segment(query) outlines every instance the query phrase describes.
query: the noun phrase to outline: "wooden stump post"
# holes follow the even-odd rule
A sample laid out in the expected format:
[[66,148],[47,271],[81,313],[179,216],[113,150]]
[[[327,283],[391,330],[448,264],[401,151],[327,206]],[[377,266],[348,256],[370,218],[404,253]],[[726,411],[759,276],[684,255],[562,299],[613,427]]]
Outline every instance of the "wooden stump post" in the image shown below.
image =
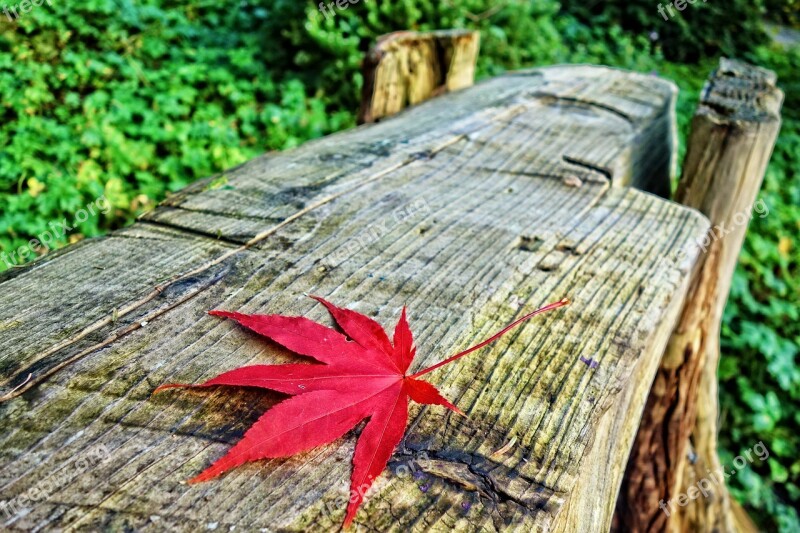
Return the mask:
[[[713,227],[702,243],[706,253],[696,272],[678,325],[671,338],[654,382],[628,466],[617,506],[616,525],[622,531],[712,531],[729,532],[751,528],[744,513],[733,513],[733,503],[723,482],[718,480],[721,465],[717,455],[718,413],[717,369],[719,358],[719,338],[722,314],[749,219],[758,208],[755,203],[780,126],[780,111],[783,95],[775,86],[775,73],[739,62],[722,59],[719,67],[704,88],[699,108],[694,118],[676,201],[699,210],[710,219]],[[678,494],[697,495],[680,506],[675,501]],[[704,492],[688,491],[700,481],[712,479],[714,483],[703,483]]]
[[444,30],[424,33],[408,32],[398,32],[382,36],[365,58],[363,67],[364,83],[358,123],[369,123],[395,114],[410,105],[414,105],[444,92],[466,88],[473,85],[478,54],[480,34],[476,31],[460,30]]

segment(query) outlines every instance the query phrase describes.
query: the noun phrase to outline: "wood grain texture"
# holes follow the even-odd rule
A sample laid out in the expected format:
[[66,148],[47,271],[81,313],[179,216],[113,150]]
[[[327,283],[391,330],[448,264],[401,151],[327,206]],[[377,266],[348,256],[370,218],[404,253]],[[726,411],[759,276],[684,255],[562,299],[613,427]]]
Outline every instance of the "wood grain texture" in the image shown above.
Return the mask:
[[[678,324],[670,340],[651,392],[622,486],[617,515],[619,529],[623,531],[749,531],[756,530],[743,511],[736,509],[724,483],[709,474],[722,472],[723,467],[717,455],[718,411],[717,375],[720,327],[736,263],[750,218],[764,211],[754,206],[780,126],[780,111],[783,95],[775,86],[775,73],[739,62],[723,59],[704,88],[694,120],[676,200],[705,214],[714,226],[704,241],[706,250],[696,272]],[[684,505],[677,505],[678,495],[686,493],[701,480],[714,480],[704,496],[684,500]],[[697,458],[690,463],[689,454]]]
[[[659,79],[600,67],[558,67],[510,75],[425,103],[385,122],[315,141],[293,151],[265,156],[226,173],[230,188],[208,189],[209,180],[189,187],[129,229],[43,259],[0,280],[4,398],[0,406],[0,525],[10,530],[95,529],[320,531],[337,529],[343,517],[355,434],[301,456],[246,465],[215,481],[189,487],[184,482],[220,456],[281,395],[251,390],[179,391],[149,397],[162,382],[196,382],[241,365],[293,361],[293,355],[225,321],[205,315],[211,309],[302,315],[329,323],[324,311],[303,293],[319,294],[393,326],[404,304],[420,350],[415,367],[429,365],[485,337],[532,307],[568,296],[574,305],[542,317],[484,350],[431,374],[431,381],[468,413],[468,418],[452,417],[442,409],[413,407],[406,438],[355,521],[361,531],[606,530],[645,395],[679,311],[699,252],[693,243],[708,230],[708,221],[697,212],[621,184],[654,184],[653,175],[668,177],[671,140],[664,134],[675,89]],[[26,318],[24,300],[35,296],[40,310]],[[673,251],[690,250],[675,261]]]
[[441,30],[429,32],[400,31],[382,36],[370,50],[364,60],[362,70],[364,81],[358,123],[370,123],[395,114],[406,108],[448,91],[453,91],[473,86],[480,39],[480,32],[467,30]]

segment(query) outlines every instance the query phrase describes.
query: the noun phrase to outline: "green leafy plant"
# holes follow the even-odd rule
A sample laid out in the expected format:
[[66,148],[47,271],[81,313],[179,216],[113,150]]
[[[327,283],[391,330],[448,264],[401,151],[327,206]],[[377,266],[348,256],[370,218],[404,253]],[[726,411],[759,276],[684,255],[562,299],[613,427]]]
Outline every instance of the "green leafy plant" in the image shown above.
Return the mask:
[[78,5],[46,4],[21,17],[16,25],[5,25],[0,36],[0,87],[3,104],[0,110],[0,227],[0,251],[16,249],[47,228],[47,222],[71,216],[74,211],[104,193],[114,207],[108,216],[92,218],[69,236],[71,240],[98,235],[128,222],[168,194],[199,178],[229,168],[267,150],[287,148],[354,123],[351,112],[328,112],[321,91],[312,92],[290,72],[277,76],[262,60],[258,21],[267,16],[256,9],[251,13],[237,11],[233,2],[214,3],[206,1],[189,6],[174,6],[172,2],[144,2],[91,0]]

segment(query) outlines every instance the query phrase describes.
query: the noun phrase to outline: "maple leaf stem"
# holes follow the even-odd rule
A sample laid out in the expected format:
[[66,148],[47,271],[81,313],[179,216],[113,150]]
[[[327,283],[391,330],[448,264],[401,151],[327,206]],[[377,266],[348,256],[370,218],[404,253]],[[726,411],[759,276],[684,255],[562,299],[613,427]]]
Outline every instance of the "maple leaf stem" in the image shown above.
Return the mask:
[[554,302],[525,315],[512,323],[491,337],[485,340],[434,365],[409,376],[411,378],[416,378],[439,368],[472,352],[482,348],[496,340],[521,323],[539,314],[565,306],[570,303],[569,299],[565,298],[557,302]]

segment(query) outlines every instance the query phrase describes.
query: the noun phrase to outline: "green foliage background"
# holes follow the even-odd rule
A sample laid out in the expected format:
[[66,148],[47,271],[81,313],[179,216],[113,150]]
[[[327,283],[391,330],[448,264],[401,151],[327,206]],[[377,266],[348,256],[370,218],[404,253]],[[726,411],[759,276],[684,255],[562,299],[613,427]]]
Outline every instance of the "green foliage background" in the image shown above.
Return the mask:
[[365,51],[376,36],[400,29],[476,28],[482,33],[479,75],[488,77],[507,69],[570,62],[601,63],[660,74],[682,87],[678,109],[683,140],[701,87],[720,54],[742,58],[776,70],[786,95],[783,127],[761,195],[771,210],[767,217],[752,219],[725,316],[720,374],[726,463],[761,440],[771,452],[768,461],[748,466],[731,479],[733,491],[766,530],[800,531],[797,509],[800,504],[800,369],[797,364],[800,325],[800,48],[779,49],[764,31],[763,20],[797,25],[800,18],[798,0],[699,1],[665,22],[652,0],[614,0],[560,5],[553,0],[362,0],[326,20],[312,3],[299,0],[86,0],[81,3],[46,3],[12,22],[0,14],[0,253],[14,250],[48,228],[46,223],[68,217],[103,194],[114,207],[107,216],[91,217],[68,236],[72,240],[99,235],[126,224],[169,194],[194,180],[231,167],[265,151],[291,148],[306,140],[352,126],[361,84],[359,65]]

